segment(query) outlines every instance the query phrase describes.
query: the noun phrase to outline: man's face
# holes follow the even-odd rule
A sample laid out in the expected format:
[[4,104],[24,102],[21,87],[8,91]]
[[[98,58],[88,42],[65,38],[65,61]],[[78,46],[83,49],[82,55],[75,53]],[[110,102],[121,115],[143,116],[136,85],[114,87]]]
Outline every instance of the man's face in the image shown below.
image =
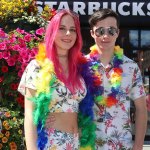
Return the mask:
[[97,22],[97,23],[93,28],[91,31],[91,35],[94,39],[96,44],[97,44],[101,51],[108,50],[113,50],[115,45],[116,40],[119,34],[119,30],[117,26],[117,22],[115,18],[113,17],[108,17],[102,20]]

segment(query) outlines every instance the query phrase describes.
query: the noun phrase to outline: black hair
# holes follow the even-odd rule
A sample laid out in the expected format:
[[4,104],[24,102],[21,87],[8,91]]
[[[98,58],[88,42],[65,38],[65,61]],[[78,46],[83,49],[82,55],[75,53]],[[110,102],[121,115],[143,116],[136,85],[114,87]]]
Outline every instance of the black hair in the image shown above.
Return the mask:
[[120,19],[118,14],[111,9],[107,8],[103,8],[105,9],[100,9],[95,11],[90,17],[89,20],[89,24],[92,30],[93,26],[95,26],[97,22],[102,20],[108,17],[114,17],[116,19],[117,23],[117,27],[119,28],[120,24]]

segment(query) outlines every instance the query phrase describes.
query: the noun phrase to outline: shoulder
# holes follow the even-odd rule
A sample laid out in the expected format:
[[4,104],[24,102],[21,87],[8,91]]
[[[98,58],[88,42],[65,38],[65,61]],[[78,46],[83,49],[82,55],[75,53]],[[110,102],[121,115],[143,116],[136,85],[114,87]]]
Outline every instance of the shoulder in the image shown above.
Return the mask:
[[141,71],[137,63],[131,59],[125,56],[123,58],[122,70],[123,68],[124,74],[134,76],[135,77],[136,76],[140,78],[142,78],[141,73]]
[[30,61],[28,66],[31,66],[40,67],[40,66],[36,59],[34,59]]
[[134,68],[138,68],[138,64],[133,60],[124,55],[123,56],[123,66],[129,67],[132,68],[130,67]]
[[35,60],[37,59],[34,59],[30,61],[26,69],[26,71],[32,71],[30,70],[35,71],[37,72],[37,70],[41,69],[40,68],[40,66],[39,63]]

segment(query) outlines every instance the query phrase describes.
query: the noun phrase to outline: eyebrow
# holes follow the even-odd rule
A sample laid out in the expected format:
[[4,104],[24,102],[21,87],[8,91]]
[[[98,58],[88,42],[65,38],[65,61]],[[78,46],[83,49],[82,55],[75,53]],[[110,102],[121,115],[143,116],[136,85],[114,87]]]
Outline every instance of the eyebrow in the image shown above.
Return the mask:
[[[60,25],[60,27],[67,27],[64,25]],[[74,26],[69,27],[72,28],[76,29],[76,27]]]

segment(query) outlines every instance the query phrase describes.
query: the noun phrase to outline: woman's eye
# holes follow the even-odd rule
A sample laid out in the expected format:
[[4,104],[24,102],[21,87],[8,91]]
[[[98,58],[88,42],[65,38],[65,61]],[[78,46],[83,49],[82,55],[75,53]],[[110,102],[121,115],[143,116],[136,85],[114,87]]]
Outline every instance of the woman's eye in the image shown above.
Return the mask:
[[59,30],[67,30],[63,27],[60,27]]
[[76,32],[76,29],[71,29],[68,31],[72,32]]

